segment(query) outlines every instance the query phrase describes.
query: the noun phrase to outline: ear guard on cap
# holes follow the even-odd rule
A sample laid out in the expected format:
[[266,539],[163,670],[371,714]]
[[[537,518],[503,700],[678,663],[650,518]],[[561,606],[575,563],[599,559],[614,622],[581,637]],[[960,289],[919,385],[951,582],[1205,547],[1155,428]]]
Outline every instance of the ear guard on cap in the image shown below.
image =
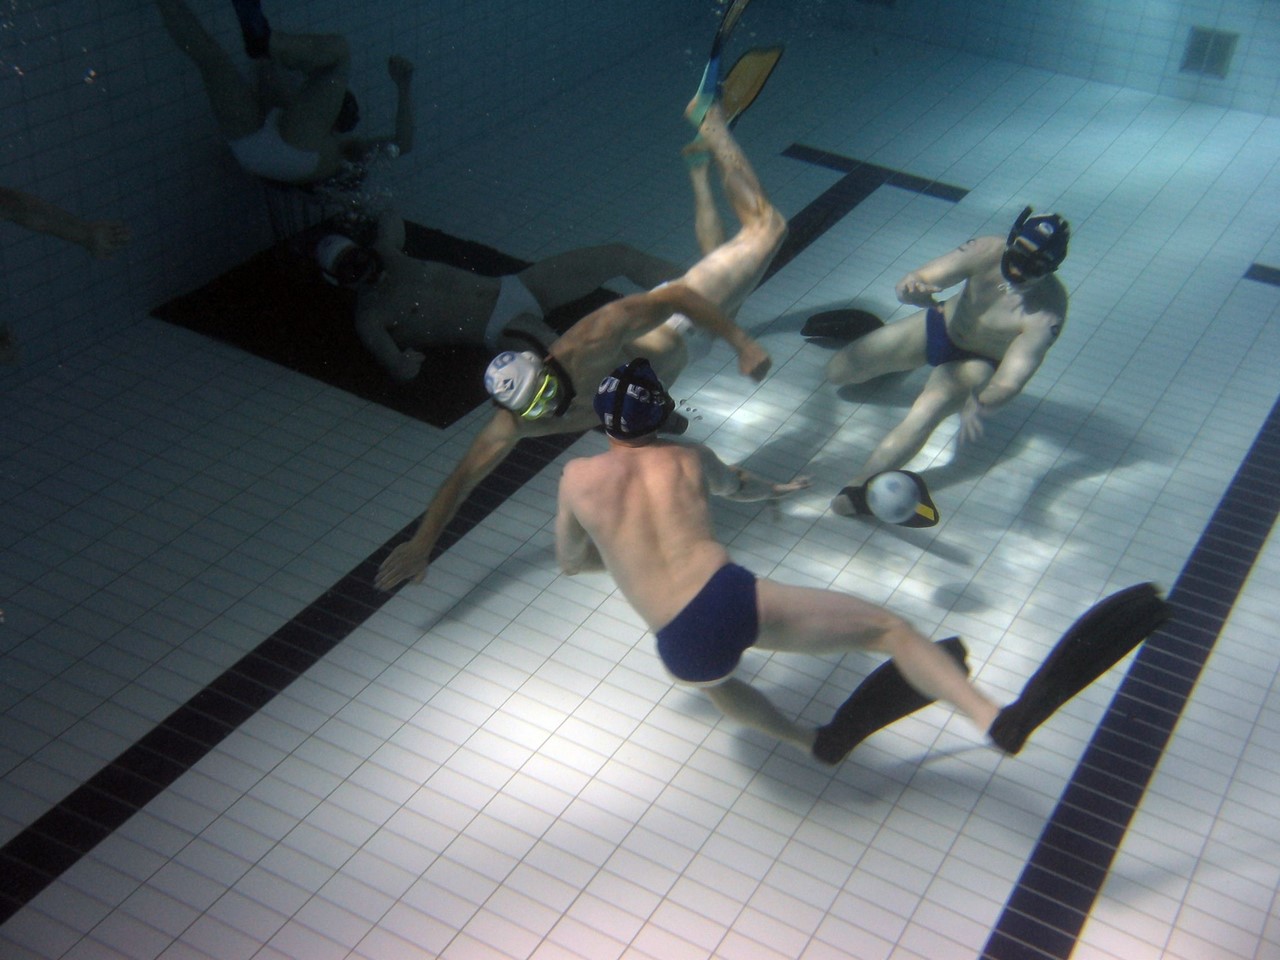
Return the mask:
[[546,379],[543,361],[530,351],[504,351],[493,359],[486,370],[484,377],[485,388],[499,405],[522,416]]

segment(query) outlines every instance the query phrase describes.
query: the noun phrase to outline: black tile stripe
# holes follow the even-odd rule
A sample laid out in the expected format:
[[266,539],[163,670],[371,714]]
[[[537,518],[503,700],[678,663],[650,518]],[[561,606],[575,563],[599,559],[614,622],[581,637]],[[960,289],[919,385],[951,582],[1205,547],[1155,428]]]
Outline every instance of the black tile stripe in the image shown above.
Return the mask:
[[[392,596],[373,587],[375,570],[393,546],[416,529],[416,520],[317,599],[40,818],[0,849],[0,925],[165,789],[351,633]],[[578,433],[522,440],[497,472],[482,481],[441,536],[432,555],[433,561],[506,500],[510,492],[536,475],[580,437]]]
[[1244,278],[1273,285],[1280,286],[1280,268],[1253,262],[1244,274]]
[[789,234],[763,278],[768,278],[789,263],[815,240],[847,215],[860,203],[882,186],[893,186],[957,203],[967,195],[968,190],[803,145],[793,144],[783,151],[784,156],[841,172],[845,175],[816,199],[788,220]]
[[[330,589],[136,743],[0,849],[0,925],[156,796],[346,637],[390,598],[371,586],[378,566],[391,549],[416,527],[416,521],[358,565]],[[889,184],[958,200],[966,191],[804,147],[792,146],[785,154],[807,162],[835,165],[847,175],[791,219],[788,238],[763,279],[771,277],[878,187]],[[439,538],[431,557],[435,560],[572,444],[580,434],[524,439],[502,465],[477,486]]]
[[1071,955],[1120,844],[1182,711],[1248,575],[1280,512],[1280,403],[1276,402],[1168,596],[1175,618],[1142,646],[1052,814],[981,955],[989,960],[1064,960]]

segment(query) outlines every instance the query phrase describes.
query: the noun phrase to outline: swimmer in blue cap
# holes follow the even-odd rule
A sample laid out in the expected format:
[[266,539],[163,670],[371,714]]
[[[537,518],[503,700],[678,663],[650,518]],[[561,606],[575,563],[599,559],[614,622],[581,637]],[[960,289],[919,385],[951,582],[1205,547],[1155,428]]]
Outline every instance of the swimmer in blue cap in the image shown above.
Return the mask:
[[[961,413],[961,439],[974,440],[982,435],[984,418],[1022,392],[1065,326],[1069,295],[1055,273],[1067,256],[1070,226],[1059,214],[1036,215],[1029,206],[1021,212],[1006,237],[983,235],[907,274],[895,287],[901,303],[925,308],[905,319],[872,330],[834,354],[825,371],[828,381],[839,386],[861,383],[888,373],[908,371],[926,365],[932,368],[924,387],[905,418],[887,434],[843,490],[831,502],[832,511],[843,515],[866,514],[858,494],[868,479],[880,473],[900,469],[920,451],[939,424],[951,414]],[[960,293],[940,303],[933,295],[961,283]]]
[[[1140,643],[1168,618],[1168,609],[1152,584],[1141,584],[1107,598],[1075,622],[1012,704],[1001,708],[967,679],[964,645],[956,638],[930,643],[906,621],[886,609],[843,592],[790,585],[755,576],[732,560],[713,532],[709,494],[739,501],[777,500],[808,486],[807,478],[772,484],[742,467],[725,465],[707,446],[660,438],[658,431],[671,407],[665,388],[645,359],[634,359],[603,378],[592,403],[610,441],[606,453],[572,460],[565,466],[558,492],[555,556],[564,574],[606,570],[655,636],[658,656],[674,682],[703,689],[725,715],[799,748],[823,763],[836,764],[873,732],[937,699],[955,705],[994,746],[1011,755],[1021,750],[1029,735],[1063,704]],[[746,649],[827,656],[860,649],[885,654],[893,661],[872,672],[820,729],[794,722],[755,687],[733,674]]]

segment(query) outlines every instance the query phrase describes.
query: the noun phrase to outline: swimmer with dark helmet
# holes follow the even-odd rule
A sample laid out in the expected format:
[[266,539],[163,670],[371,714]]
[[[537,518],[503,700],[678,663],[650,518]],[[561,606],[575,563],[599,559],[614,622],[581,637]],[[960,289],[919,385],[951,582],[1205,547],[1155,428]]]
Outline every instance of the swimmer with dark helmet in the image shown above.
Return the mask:
[[[703,689],[723,714],[834,765],[874,732],[938,699],[955,705],[992,745],[1009,754],[1019,753],[1030,734],[1062,705],[1123,657],[1168,619],[1169,609],[1152,584],[1139,584],[1105,599],[1074,622],[1014,702],[1002,708],[968,680],[965,645],[956,637],[933,643],[891,611],[841,591],[796,586],[758,577],[734,561],[715,537],[708,496],[740,501],[776,500],[809,486],[806,477],[774,484],[739,466],[726,465],[709,447],[658,436],[673,403],[647,359],[637,357],[604,377],[594,395],[593,408],[610,441],[607,452],[567,462],[559,486],[555,527],[557,562],[566,575],[606,570],[655,637],[658,657],[675,683]],[[821,728],[798,724],[734,671],[747,649],[751,650],[824,656],[855,650],[878,652],[892,658],[870,674]]]
[[[906,417],[886,435],[847,485],[830,503],[834,512],[844,515],[866,515],[863,487],[872,476],[904,467],[923,447],[939,424],[951,414],[961,414],[961,438],[973,441],[982,435],[984,418],[1022,392],[1063,330],[1068,306],[1068,293],[1055,273],[1067,256],[1071,227],[1059,214],[1036,215],[1026,206],[1006,236],[981,236],[907,274],[895,287],[899,302],[925,308],[905,319],[881,326],[852,341],[832,357],[825,370],[828,381],[838,386],[862,383],[882,375],[930,366],[930,375]],[[935,294],[962,283],[959,293],[941,302]]]

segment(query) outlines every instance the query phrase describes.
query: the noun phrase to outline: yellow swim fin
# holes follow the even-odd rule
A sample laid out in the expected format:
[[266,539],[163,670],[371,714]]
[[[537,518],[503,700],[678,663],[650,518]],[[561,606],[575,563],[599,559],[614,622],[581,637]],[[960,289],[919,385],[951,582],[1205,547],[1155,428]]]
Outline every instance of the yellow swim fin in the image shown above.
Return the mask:
[[753,48],[747,51],[738,59],[722,82],[720,96],[723,114],[731,126],[737,119],[757,98],[783,54],[783,46]]

